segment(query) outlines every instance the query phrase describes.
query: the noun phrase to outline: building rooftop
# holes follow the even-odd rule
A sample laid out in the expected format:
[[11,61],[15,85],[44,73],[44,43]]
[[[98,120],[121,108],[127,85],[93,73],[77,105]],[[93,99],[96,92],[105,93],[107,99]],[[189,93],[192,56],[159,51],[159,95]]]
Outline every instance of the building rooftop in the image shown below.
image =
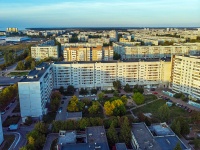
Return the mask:
[[30,71],[26,78],[25,78],[18,82],[30,82],[39,81],[39,79],[43,76],[46,71],[50,66],[50,63],[44,62],[42,63],[36,67],[35,68],[35,69]]
[[66,118],[69,119],[77,119],[82,118],[82,112],[67,112],[66,114]]
[[151,126],[150,129],[153,133],[155,133],[156,136],[162,136],[171,135],[175,135],[173,131],[164,123],[160,123],[162,124],[156,124]]
[[132,124],[132,131],[138,143],[141,150],[162,150],[161,148],[156,141],[155,141],[153,136],[147,127],[144,123],[136,123]]
[[126,144],[124,143],[116,143],[115,146],[116,146],[116,150],[127,150]]
[[76,131],[72,131],[68,132],[64,131],[60,131],[58,141],[58,143],[62,145],[63,144],[69,143],[68,144],[72,143],[76,143]]

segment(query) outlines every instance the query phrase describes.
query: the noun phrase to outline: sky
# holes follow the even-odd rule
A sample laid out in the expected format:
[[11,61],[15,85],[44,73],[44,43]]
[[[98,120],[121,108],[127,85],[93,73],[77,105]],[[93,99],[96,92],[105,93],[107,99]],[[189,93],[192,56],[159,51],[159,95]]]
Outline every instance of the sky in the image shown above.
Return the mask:
[[200,27],[200,0],[0,0],[0,28],[13,27],[23,28],[28,27]]

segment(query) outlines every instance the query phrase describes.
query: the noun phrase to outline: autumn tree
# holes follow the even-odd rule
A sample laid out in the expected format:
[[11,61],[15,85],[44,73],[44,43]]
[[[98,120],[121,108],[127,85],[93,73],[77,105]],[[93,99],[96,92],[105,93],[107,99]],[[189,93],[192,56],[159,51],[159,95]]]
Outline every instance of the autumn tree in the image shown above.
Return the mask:
[[67,109],[69,111],[74,112],[81,111],[83,109],[84,105],[84,103],[79,101],[77,97],[75,95],[73,96],[72,97],[69,102]]
[[128,100],[126,95],[122,95],[124,96],[120,96],[122,97],[120,98],[124,104],[126,104]]
[[126,111],[125,109],[124,102],[123,104],[122,100],[118,99],[119,100],[115,100],[111,102],[110,101],[106,101],[104,105],[105,114],[109,116],[114,115],[112,114],[117,115],[124,115],[125,111]]
[[25,70],[25,66],[23,61],[19,61],[17,65],[16,70]]
[[143,104],[144,102],[144,96],[139,92],[135,92],[137,93],[134,93],[132,97],[136,104],[139,105]]
[[99,102],[94,102],[93,101],[92,106],[90,106],[88,110],[90,114],[97,114],[100,108]]

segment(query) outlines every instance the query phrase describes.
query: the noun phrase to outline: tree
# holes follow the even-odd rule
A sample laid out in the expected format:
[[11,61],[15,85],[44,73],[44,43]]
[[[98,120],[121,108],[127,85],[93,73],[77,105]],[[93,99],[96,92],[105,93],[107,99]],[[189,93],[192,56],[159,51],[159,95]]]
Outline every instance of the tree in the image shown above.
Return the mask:
[[182,150],[180,143],[178,142],[175,147],[174,150]]
[[124,104],[126,104],[128,100],[126,96],[127,95],[123,95],[122,97],[121,95],[121,100],[122,100]]
[[113,101],[112,102],[108,101],[105,102],[104,106],[105,114],[109,116],[113,115],[113,114],[117,116],[118,115],[124,115],[126,111],[124,104],[122,101],[123,100],[118,99]]
[[119,138],[120,138],[120,142],[126,142],[124,143],[129,144],[132,138],[131,132],[131,128],[129,124],[129,121],[127,117],[124,117],[124,121],[122,122],[121,127]]
[[47,132],[48,127],[47,126],[45,123],[39,122],[37,124],[36,122],[34,129],[40,133],[42,134],[46,134]]
[[113,93],[114,98],[115,97],[119,97],[119,93],[115,90]]
[[90,123],[88,118],[82,118],[79,122],[79,127],[80,129],[84,129],[89,126],[90,126]]
[[194,142],[194,146],[196,150],[197,149],[200,148],[200,139],[195,138],[193,142]]
[[144,97],[141,93],[137,92],[135,94],[134,92],[132,99],[133,97],[133,99],[137,105],[140,105],[144,103]]
[[113,86],[115,89],[116,90],[122,89],[121,88],[121,83],[118,79],[117,81],[113,81]]
[[79,101],[77,97],[75,95],[73,96],[72,97],[69,102],[67,109],[68,111],[75,112],[83,110],[83,108],[85,104],[84,103]]
[[87,95],[88,93],[87,89],[81,88],[79,92],[80,95]]
[[169,108],[166,104],[162,106],[158,109],[158,115],[161,121],[168,122],[168,121],[170,117],[170,112]]
[[88,110],[90,114],[97,114],[100,108],[100,107],[98,102],[94,102],[93,101],[92,106],[90,106]]
[[17,65],[16,70],[25,70],[25,66],[23,62],[24,61],[19,61]]
[[57,111],[60,104],[61,99],[61,95],[59,91],[54,91],[53,93],[52,91],[51,97],[50,106],[52,111],[55,112]]
[[114,144],[119,142],[119,140],[116,129],[115,128],[113,123],[112,122],[107,132],[107,136],[109,143],[111,143],[113,146]]
[[180,129],[181,131],[180,122],[179,121],[173,120],[172,125],[171,123],[171,128],[174,132],[175,133],[179,136],[180,136]]
[[32,118],[33,117],[28,116],[25,120],[25,124],[30,125],[31,125],[33,121]]
[[29,69],[33,70],[35,68],[36,64],[37,63],[33,60],[31,63],[31,68]]
[[103,100],[105,94],[102,92],[98,94],[98,98],[100,101]]
[[113,60],[120,60],[121,59],[121,55],[115,52],[114,51]]
[[133,93],[138,93],[138,92],[142,94],[144,93],[144,88],[142,86],[136,85],[135,85],[133,89]]
[[59,92],[62,94],[64,94],[64,87],[62,86],[59,88]]
[[124,88],[124,91],[127,92],[131,92],[131,89],[129,84],[127,83]]
[[97,94],[97,89],[92,89],[91,92],[91,94]]
[[75,89],[73,85],[69,85],[67,88],[67,92],[71,94],[74,94]]

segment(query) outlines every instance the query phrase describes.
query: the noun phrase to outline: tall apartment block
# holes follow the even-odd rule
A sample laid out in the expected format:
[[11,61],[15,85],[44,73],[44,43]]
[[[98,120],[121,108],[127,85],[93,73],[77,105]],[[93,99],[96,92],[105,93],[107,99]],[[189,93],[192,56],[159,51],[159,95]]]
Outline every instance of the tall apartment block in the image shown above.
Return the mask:
[[96,47],[68,47],[64,49],[64,53],[63,53],[65,62],[66,61],[96,61],[109,60],[113,60],[113,48],[109,46],[110,47],[106,47],[98,46]]
[[19,93],[20,105],[22,121],[24,122],[27,116],[35,117],[38,118],[43,116],[47,112],[46,103],[49,102],[50,102],[50,95],[53,88],[53,69],[49,63],[42,63],[33,70],[28,74],[27,78],[22,79],[19,83],[18,81],[18,89]]
[[125,62],[111,61],[103,62],[105,61],[99,62],[59,62],[52,64],[54,72],[54,88],[60,88],[60,86],[67,87],[68,85],[72,85],[76,88],[86,88],[90,89],[94,88],[103,89],[113,89],[113,81],[120,80],[123,86],[128,83],[131,87],[137,84],[151,87],[156,86],[167,87],[169,84],[171,72],[168,70],[171,70],[171,61],[164,60],[144,61],[138,61],[133,62]]
[[31,47],[31,57],[36,59],[38,60],[51,57],[56,59],[57,58],[59,57],[58,46],[35,46]]
[[198,56],[173,56],[172,59],[172,73],[171,78],[172,86],[172,90],[177,93],[180,92],[184,93],[189,95],[196,100],[200,100],[200,57]]
[[4,140],[3,131],[2,127],[2,123],[1,116],[0,117],[0,146]]

